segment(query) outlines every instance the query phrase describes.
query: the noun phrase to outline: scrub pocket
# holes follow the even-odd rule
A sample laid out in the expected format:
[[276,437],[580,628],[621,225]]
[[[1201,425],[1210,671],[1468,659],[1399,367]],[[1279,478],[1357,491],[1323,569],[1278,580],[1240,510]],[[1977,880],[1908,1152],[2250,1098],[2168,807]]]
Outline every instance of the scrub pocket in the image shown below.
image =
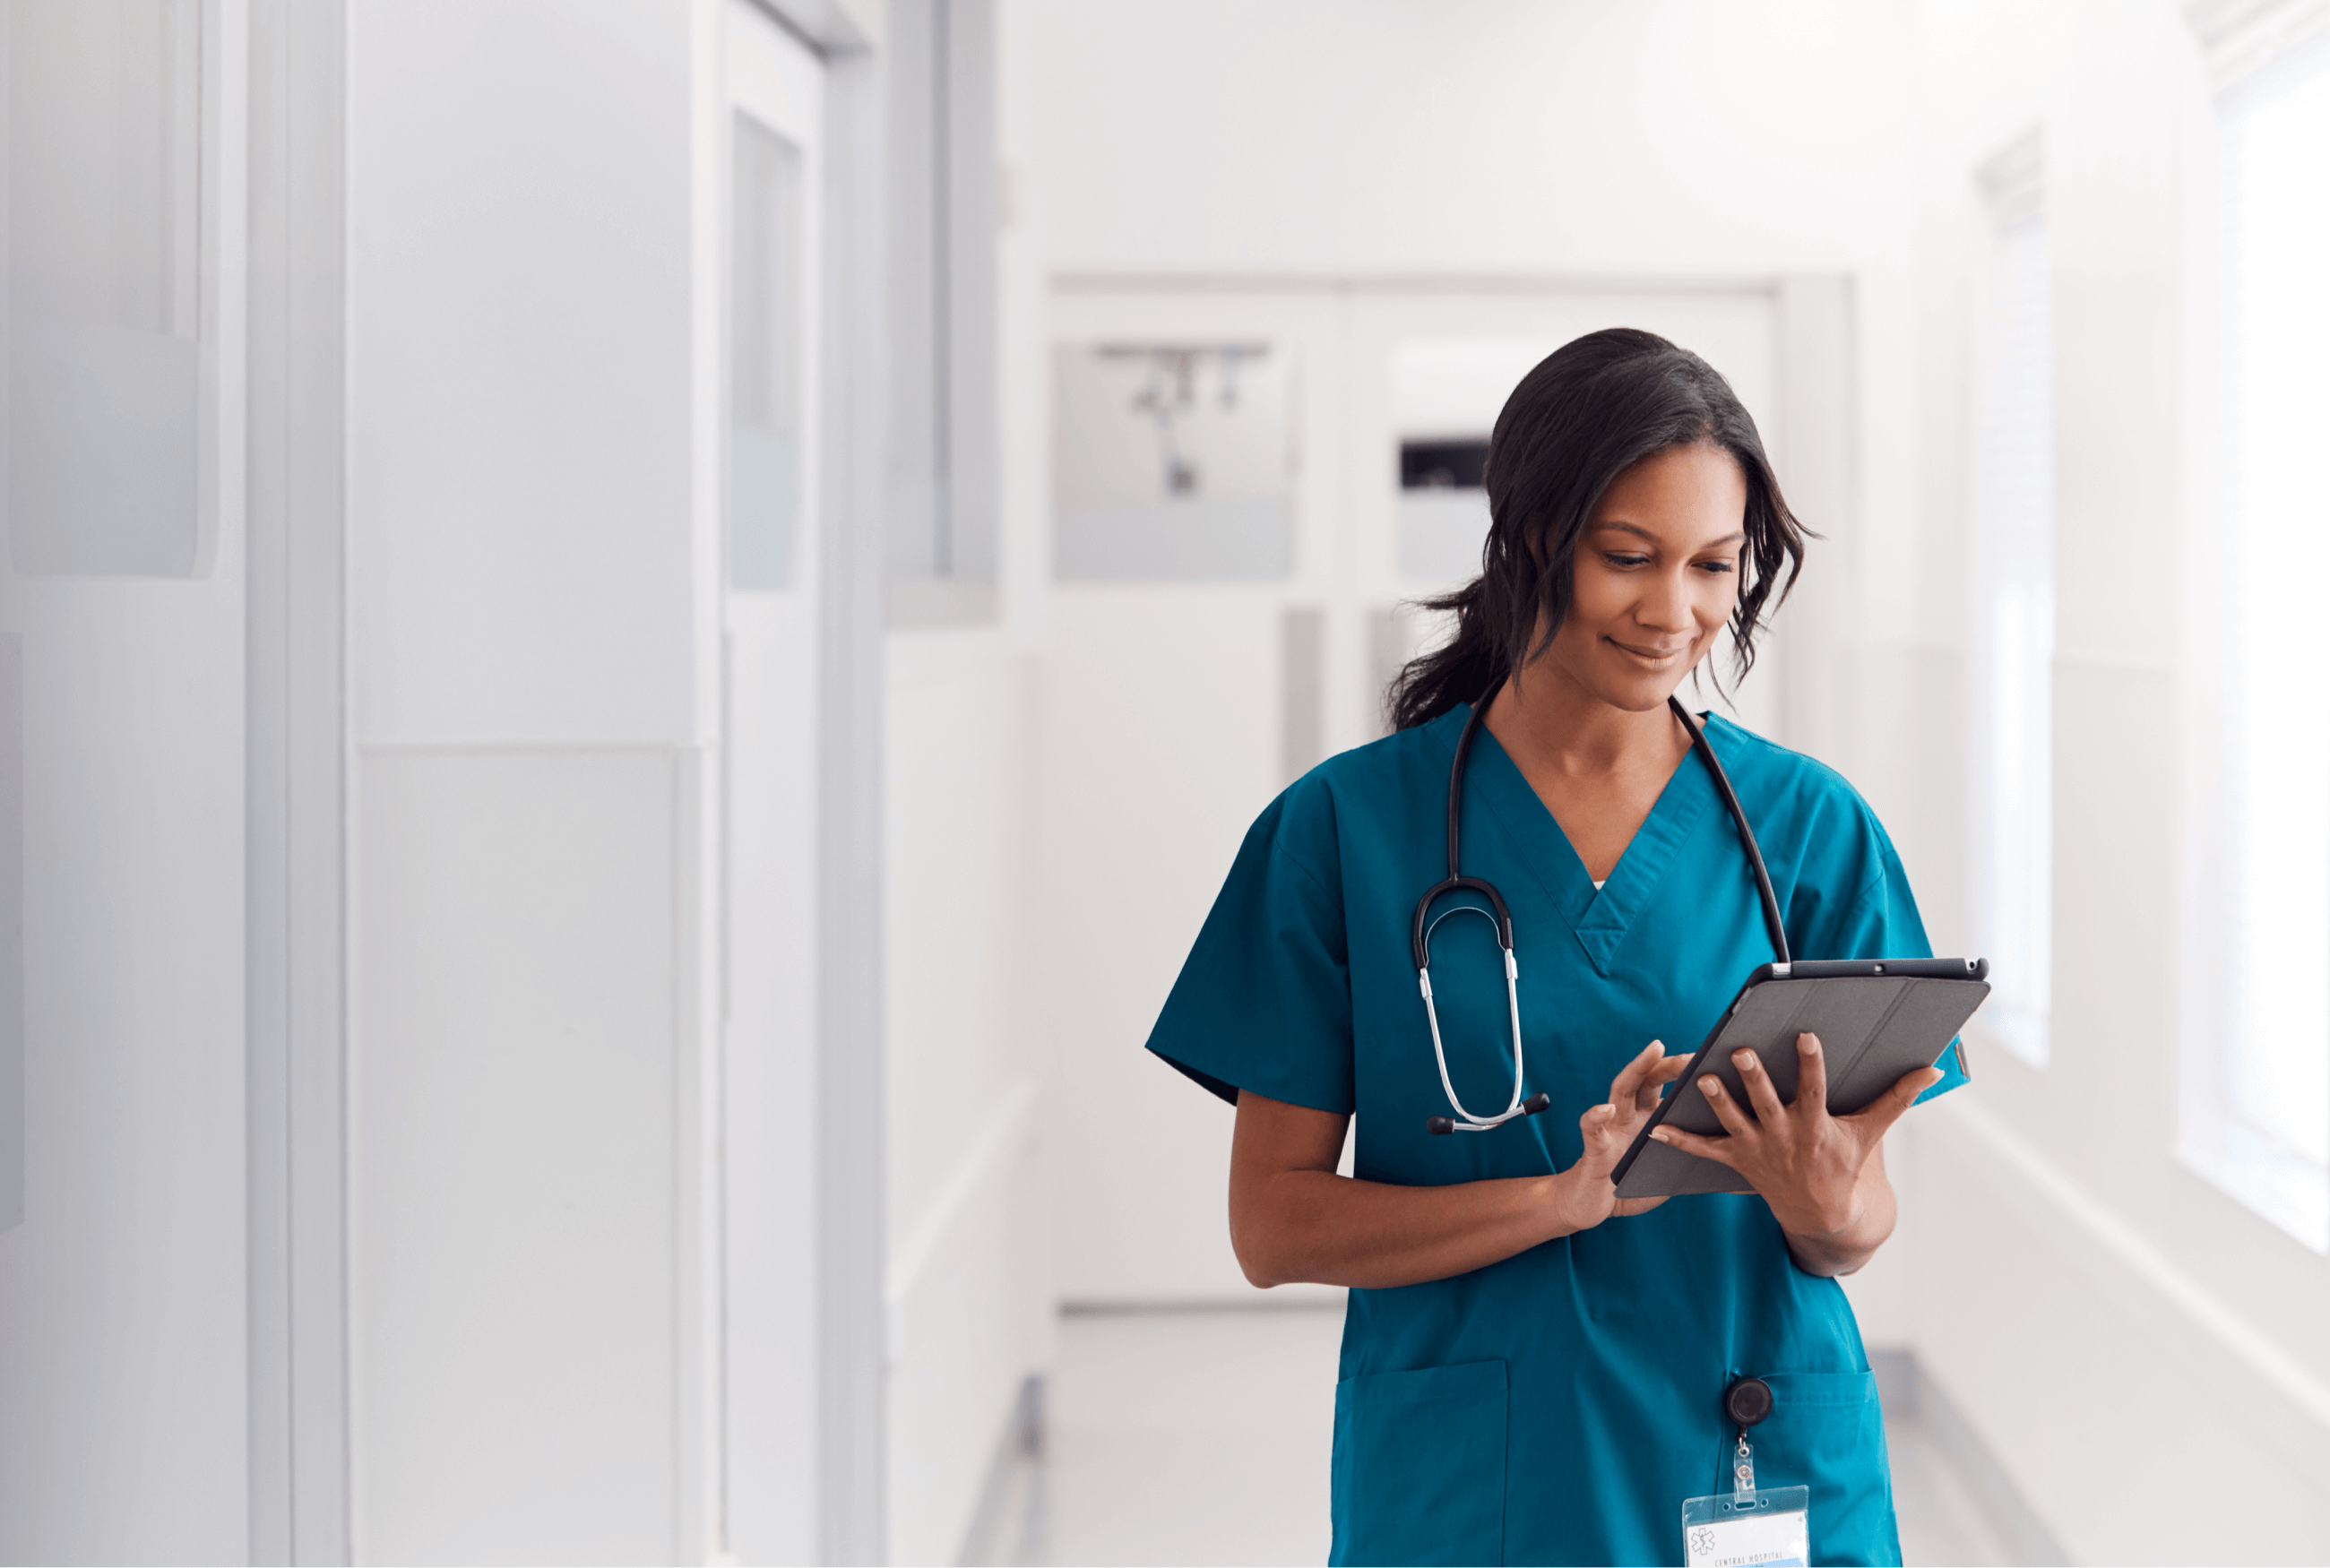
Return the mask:
[[1337,1386],[1332,1474],[1333,1564],[1501,1563],[1506,1484],[1508,1387],[1506,1362],[1497,1360],[1345,1379]]
[[[1815,1563],[1900,1563],[1881,1411],[1873,1373],[1761,1374],[1775,1396],[1772,1413],[1748,1431],[1758,1488],[1808,1486],[1811,1561]],[[1727,1433],[1719,1461],[1718,1491],[1728,1489],[1730,1434]]]

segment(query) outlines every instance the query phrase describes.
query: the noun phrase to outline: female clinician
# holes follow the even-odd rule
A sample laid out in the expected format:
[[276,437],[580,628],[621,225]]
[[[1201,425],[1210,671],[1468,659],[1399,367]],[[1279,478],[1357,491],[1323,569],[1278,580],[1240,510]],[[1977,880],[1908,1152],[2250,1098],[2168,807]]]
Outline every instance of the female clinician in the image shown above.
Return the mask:
[[[1734,1167],[1755,1193],[1616,1202],[1610,1173],[1662,1092],[1751,970],[1775,959],[1742,841],[1685,724],[1700,723],[1761,845],[1795,958],[1928,956],[1903,867],[1869,806],[1834,772],[1710,713],[1687,722],[1668,700],[1727,632],[1737,673],[1747,673],[1763,612],[1801,569],[1804,546],[1747,411],[1706,362],[1646,332],[1611,329],[1573,341],[1529,373],[1495,423],[1485,479],[1492,521],[1481,577],[1438,604],[1457,619],[1453,641],[1407,666],[1392,691],[1395,734],[1324,762],[1285,791],[1253,826],[1147,1044],[1236,1108],[1230,1178],[1231,1241],[1257,1286],[1307,1280],[1350,1287],[1331,1460],[1334,1563],[1682,1563],[1681,1503],[1728,1488],[1726,1390],[1746,1376],[1768,1384],[1775,1408],[1753,1431],[1757,1485],[1808,1487],[1814,1562],[1899,1562],[1875,1381],[1838,1277],[1866,1263],[1895,1223],[1880,1140],[1913,1100],[1962,1082],[1955,1067],[1913,1072],[1863,1114],[1832,1119],[1816,1095],[1786,1106],[1751,1072],[1748,1108],[1701,1082],[1730,1137],[1653,1134]],[[1473,703],[1489,702],[1460,792],[1463,873],[1499,888],[1510,909],[1526,1084],[1552,1111],[1435,1136],[1426,1118],[1451,1114],[1411,951],[1410,912],[1445,872],[1452,760]],[[1487,918],[1437,921],[1429,970],[1454,1097],[1478,1116],[1515,1100],[1504,958]],[[1336,1174],[1348,1124],[1358,1118],[1353,1176]],[[1820,1045],[1797,1040],[1807,1074]]]

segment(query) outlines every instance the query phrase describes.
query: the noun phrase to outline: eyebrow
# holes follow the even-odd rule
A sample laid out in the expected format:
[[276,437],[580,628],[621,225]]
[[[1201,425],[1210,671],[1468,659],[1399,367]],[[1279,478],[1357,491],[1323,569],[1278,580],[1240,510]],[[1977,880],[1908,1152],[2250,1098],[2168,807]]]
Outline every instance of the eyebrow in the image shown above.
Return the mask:
[[[1654,543],[1662,543],[1658,536],[1637,525],[1616,520],[1605,520],[1593,524],[1596,529],[1615,529],[1627,533]],[[1720,538],[1708,542],[1700,548],[1745,542],[1744,531],[1736,531]]]

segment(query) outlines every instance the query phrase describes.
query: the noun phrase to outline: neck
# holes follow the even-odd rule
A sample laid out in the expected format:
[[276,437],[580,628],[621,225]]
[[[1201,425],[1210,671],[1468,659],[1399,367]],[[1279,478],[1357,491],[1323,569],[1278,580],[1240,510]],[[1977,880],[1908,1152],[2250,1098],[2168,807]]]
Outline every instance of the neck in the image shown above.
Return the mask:
[[1542,658],[1515,673],[1499,691],[1482,722],[1510,754],[1566,776],[1584,778],[1622,772],[1648,764],[1671,766],[1691,741],[1664,701],[1642,712],[1618,707],[1589,692],[1549,658]]

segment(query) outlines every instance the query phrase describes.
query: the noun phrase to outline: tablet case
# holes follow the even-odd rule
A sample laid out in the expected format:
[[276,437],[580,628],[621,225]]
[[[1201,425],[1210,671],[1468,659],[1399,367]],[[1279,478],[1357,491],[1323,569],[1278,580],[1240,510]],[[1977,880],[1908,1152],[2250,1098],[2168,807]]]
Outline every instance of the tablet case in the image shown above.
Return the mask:
[[1726,1134],[1703,1093],[1688,1086],[1705,1072],[1715,1072],[1739,1106],[1751,1105],[1731,1056],[1741,1046],[1755,1049],[1784,1104],[1794,1100],[1800,1064],[1794,1041],[1801,1031],[1819,1035],[1827,1066],[1829,1110],[1839,1116],[1862,1110],[1910,1071],[1935,1063],[1988,993],[1986,959],[1918,959],[1910,960],[1823,960],[1766,966],[1752,975],[1613,1172],[1619,1198],[1752,1191],[1748,1183],[1727,1167],[1652,1140],[1648,1133],[1661,1124],[1719,1138]]

